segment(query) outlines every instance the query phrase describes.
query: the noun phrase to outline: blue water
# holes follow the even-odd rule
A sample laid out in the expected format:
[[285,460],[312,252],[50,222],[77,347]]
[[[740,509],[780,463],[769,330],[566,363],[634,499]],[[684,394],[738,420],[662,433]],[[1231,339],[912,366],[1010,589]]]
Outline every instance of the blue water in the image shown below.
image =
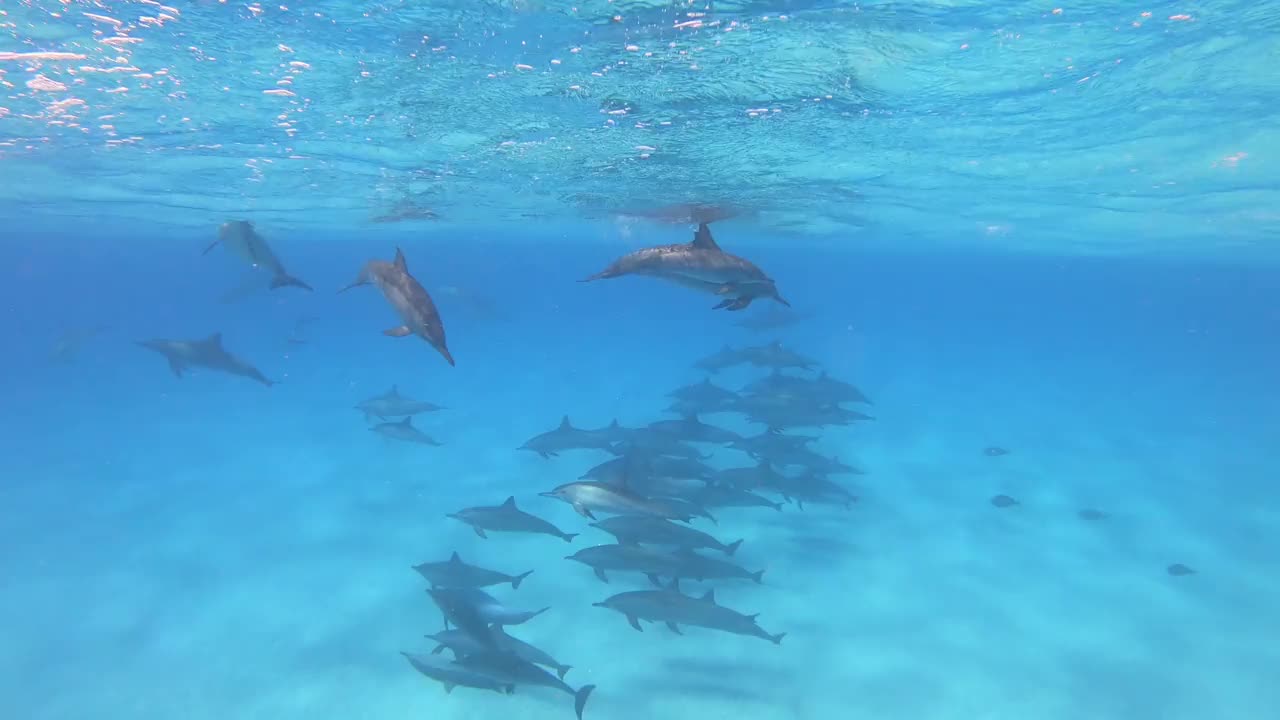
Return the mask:
[[[586,718],[1269,719],[1280,705],[1280,492],[1274,483],[1280,444],[1280,266],[1277,262],[1276,80],[1264,62],[1278,38],[1275,4],[1053,7],[1016,3],[716,2],[712,9],[636,3],[321,3],[288,9],[200,2],[166,11],[142,2],[2,7],[0,180],[0,398],[0,718],[572,718],[568,696],[523,686],[512,696],[437,685],[409,668],[399,651],[427,652],[442,622],[412,565],[458,552],[469,562],[531,577],[518,589],[490,589],[514,607],[551,610],[511,632],[571,664],[570,685],[597,684]],[[578,427],[639,426],[664,417],[668,390],[703,378],[692,363],[723,346],[759,345],[777,339],[870,395],[875,420],[821,430],[817,448],[868,471],[839,478],[860,496],[854,508],[725,509],[693,526],[744,545],[734,559],[766,580],[685,584],[788,634],[781,644],[694,628],[633,630],[622,616],[590,604],[648,581],[618,573],[607,586],[564,555],[611,539],[544,493],[610,456],[585,449],[547,460],[515,448],[568,415]],[[718,243],[764,268],[803,319],[761,332],[738,324],[776,311],[764,300],[740,314],[710,310],[716,299],[640,277],[578,284],[625,251],[691,239],[693,225],[636,216],[680,201],[733,204],[742,214],[713,224]],[[398,246],[441,310],[456,368],[418,339],[382,336],[397,319],[372,287],[337,295],[368,259],[390,260]],[[137,340],[214,334],[279,386],[197,369],[180,380]],[[200,255],[227,218],[252,219],[291,271],[316,290],[275,289],[223,251]],[[420,447],[379,438],[353,405],[392,386],[448,408],[413,421],[443,446]],[[476,534],[444,514],[508,497],[580,538]],[[742,366],[714,376],[735,389],[766,372]],[[733,414],[703,419],[746,434],[762,430]],[[723,447],[708,462],[719,469],[753,462]],[[6,58],[4,52],[72,53],[83,59]],[[101,73],[121,58],[138,72]],[[67,87],[32,89],[36,74]]]

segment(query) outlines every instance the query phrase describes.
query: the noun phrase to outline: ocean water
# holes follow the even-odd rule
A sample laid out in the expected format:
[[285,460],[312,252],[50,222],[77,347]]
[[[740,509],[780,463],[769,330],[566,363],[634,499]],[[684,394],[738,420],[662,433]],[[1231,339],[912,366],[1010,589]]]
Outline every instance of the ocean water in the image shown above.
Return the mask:
[[[508,606],[547,612],[507,630],[570,665],[569,686],[595,685],[584,718],[798,718],[1264,720],[1280,706],[1280,375],[1280,180],[1277,114],[1280,7],[1271,2],[1061,5],[1020,2],[503,2],[129,3],[0,3],[0,336],[0,717],[35,720],[213,718],[572,718],[573,700],[558,690],[520,685],[511,696],[458,686],[450,693],[409,666],[400,652],[430,652],[443,621],[413,565],[450,557],[513,574],[534,571],[520,586],[487,589]],[[611,572],[608,585],[565,555],[613,539],[546,493],[613,455],[574,449],[546,459],[517,447],[568,418],[582,429],[670,420],[668,391],[708,376],[693,365],[715,351],[776,342],[816,361],[795,378],[826,372],[865,391],[872,421],[783,431],[816,435],[813,449],[866,471],[834,476],[859,502],[719,509],[690,525],[743,546],[731,559],[764,580],[681,581],[681,589],[751,615],[782,643],[684,625],[681,636],[654,622],[637,633],[622,615],[592,604],[651,584],[643,575]],[[578,283],[628,251],[693,239],[689,203],[726,209],[710,227],[721,248],[758,264],[793,307],[759,299],[741,313],[710,309],[722,298],[642,276]],[[400,321],[374,287],[339,293],[370,259],[392,260],[398,247],[439,308],[456,368],[420,339],[383,336]],[[179,379],[141,340],[213,335],[277,385],[195,367]],[[438,448],[381,438],[354,405],[392,387],[446,408],[413,419]],[[270,276],[215,246],[220,224],[250,220],[290,271],[314,289],[266,288]],[[577,538],[475,532],[447,514],[509,498]],[[756,464],[739,449],[696,444],[716,470]],[[710,376],[733,391],[770,373],[747,363]],[[738,413],[704,413],[702,420],[748,436],[766,430]]]

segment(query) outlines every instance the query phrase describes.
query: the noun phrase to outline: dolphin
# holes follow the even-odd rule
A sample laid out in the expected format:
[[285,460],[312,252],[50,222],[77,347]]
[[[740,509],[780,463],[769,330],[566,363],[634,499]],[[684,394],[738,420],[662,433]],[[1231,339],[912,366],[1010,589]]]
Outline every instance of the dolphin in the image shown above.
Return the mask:
[[436,447],[441,446],[442,444],[412,425],[412,416],[406,416],[401,421],[380,423],[368,429],[390,439]]
[[65,363],[73,360],[80,350],[83,344],[92,338],[106,330],[106,326],[92,326],[94,327],[70,329],[61,336],[50,353],[50,363]]
[[690,520],[693,516],[663,498],[646,498],[631,491],[624,486],[600,482],[580,481],[560,485],[551,491],[540,493],[541,496],[562,500],[584,517],[595,520],[594,512],[624,515],[640,515],[685,521]]
[[704,557],[687,548],[669,552],[631,543],[620,543],[594,546],[583,549],[565,558],[590,566],[601,581],[609,583],[605,570],[638,572],[647,575],[654,584],[661,587],[658,577],[705,579],[746,578],[761,584],[764,571],[752,572],[726,561]]
[[384,331],[385,335],[396,337],[415,335],[425,340],[435,348],[452,367],[456,364],[447,346],[445,329],[433,300],[420,283],[410,274],[402,251],[397,247],[394,262],[370,259],[360,271],[355,281],[338,292],[341,293],[353,288],[369,284],[375,285],[396,311],[404,324]]
[[560,690],[574,697],[575,713],[578,720],[582,720],[584,708],[591,694],[597,686],[588,683],[575,691],[562,680],[538,665],[510,654],[492,651],[464,656],[455,660],[457,664],[493,678],[496,682],[514,685],[530,685],[547,687]]
[[263,269],[273,275],[269,287],[273,289],[290,286],[313,290],[308,284],[288,274],[283,265],[267,243],[255,230],[251,222],[240,220],[233,220],[222,224],[219,228],[217,239],[204,250],[203,254],[207,254],[220,243],[232,253],[248,263],[256,269]]
[[523,580],[532,574],[532,570],[514,576],[465,563],[455,550],[449,560],[441,562],[425,562],[412,567],[435,587],[485,587],[498,584],[509,583],[513,589],[518,589]]
[[500,693],[509,694],[514,693],[514,684],[496,679],[490,675],[458,664],[454,661],[448,661],[435,655],[425,655],[413,653],[400,652],[415,669],[427,677],[441,683],[448,694],[457,686],[493,690]]
[[623,430],[615,419],[608,428],[593,430],[574,427],[566,414],[557,428],[540,434],[530,439],[517,449],[534,452],[545,459],[556,456],[562,451],[577,449],[597,449],[612,451],[616,440],[615,435]]
[[590,525],[613,535],[621,543],[637,543],[676,546],[690,549],[709,548],[718,550],[732,557],[742,543],[742,539],[725,544],[708,534],[691,527],[675,524],[665,519],[642,516],[631,516],[621,515],[603,519]]
[[477,639],[491,646],[494,642],[489,625],[519,625],[547,611],[549,607],[531,611],[518,610],[505,606],[486,592],[477,588],[447,588],[437,587],[426,590],[428,594],[438,606],[447,620],[461,629],[470,633]]
[[499,506],[481,506],[464,509],[445,516],[471,525],[474,531],[479,537],[487,539],[486,530],[491,531],[540,534],[545,534],[561,538],[570,543],[579,533],[565,533],[546,520],[520,510],[516,505],[513,495]]
[[790,303],[779,294],[774,281],[750,261],[724,252],[716,243],[707,224],[703,222],[699,226],[692,241],[688,243],[645,248],[623,256],[601,271],[581,280],[587,282],[629,275],[641,275],[659,278],[698,291],[722,296],[726,298],[712,309],[745,310],[756,298],[770,298],[790,308]]
[[[560,663],[546,652],[505,632],[503,628],[499,626],[491,629],[490,634],[494,646],[498,651],[521,659],[525,661],[549,667],[555,670],[562,680],[572,666]],[[461,629],[452,629],[425,636],[439,644],[431,653],[436,654],[443,652],[446,648],[452,650],[457,657],[493,651],[493,648],[478,640]]]
[[412,416],[421,413],[441,411],[445,408],[429,402],[414,400],[399,393],[397,385],[392,385],[390,390],[385,393],[363,400],[354,407],[365,414],[367,421],[375,417],[384,420],[389,417]]
[[269,387],[278,383],[267,378],[256,368],[226,351],[222,346],[222,333],[215,333],[202,340],[186,340],[156,339],[136,342],[139,346],[155,351],[165,356],[173,373],[181,379],[183,371],[191,367],[203,367],[252,379]]
[[678,634],[683,634],[679,628],[680,624],[702,627],[737,634],[767,639],[776,645],[781,643],[786,633],[772,635],[763,630],[756,622],[756,615],[746,615],[716,603],[713,590],[709,590],[700,598],[688,596],[679,590],[678,581],[673,581],[669,587],[662,590],[651,590],[624,592],[592,605],[614,610],[624,615],[632,627],[641,632],[640,619],[665,623],[669,629]]

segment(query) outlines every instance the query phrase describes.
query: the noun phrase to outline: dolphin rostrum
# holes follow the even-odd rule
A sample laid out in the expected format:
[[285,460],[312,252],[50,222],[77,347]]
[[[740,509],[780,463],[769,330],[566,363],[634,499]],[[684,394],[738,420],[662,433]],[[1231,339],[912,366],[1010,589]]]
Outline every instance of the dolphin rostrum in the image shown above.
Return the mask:
[[435,348],[452,367],[456,364],[447,346],[445,329],[433,300],[417,279],[410,274],[402,251],[398,247],[393,262],[370,259],[360,271],[355,281],[342,289],[340,293],[358,286],[374,284],[396,311],[403,321],[402,325],[384,331],[385,335],[396,337],[415,335],[425,340]]
[[183,371],[191,367],[203,367],[252,379],[269,387],[278,383],[267,378],[256,368],[226,351],[223,347],[221,333],[216,333],[202,340],[186,340],[156,339],[137,342],[140,346],[157,352],[165,356],[173,373],[181,379]]
[[724,252],[716,243],[706,222],[700,224],[692,242],[646,248],[630,253],[615,261],[602,271],[585,278],[582,282],[614,278],[626,275],[642,275],[659,278],[699,291],[722,296],[726,298],[712,309],[744,310],[757,298],[769,298],[789,307],[790,303],[779,295],[774,281],[750,261]]
[[219,227],[218,238],[203,251],[207,254],[220,243],[231,252],[257,269],[263,269],[273,275],[269,287],[273,289],[288,286],[299,287],[309,291],[313,290],[308,284],[288,274],[283,265],[267,243],[255,230],[251,222],[241,220],[227,221]]

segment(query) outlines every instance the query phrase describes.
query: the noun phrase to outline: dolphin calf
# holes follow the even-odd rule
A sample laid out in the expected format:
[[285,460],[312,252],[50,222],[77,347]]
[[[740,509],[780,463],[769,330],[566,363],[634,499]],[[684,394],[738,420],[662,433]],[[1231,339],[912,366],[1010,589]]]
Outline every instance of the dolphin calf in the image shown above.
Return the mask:
[[456,364],[447,346],[445,329],[433,300],[417,279],[410,274],[402,251],[397,247],[394,262],[370,259],[360,271],[355,281],[338,292],[341,293],[353,288],[369,284],[376,286],[402,319],[402,325],[384,331],[385,335],[396,337],[415,335],[425,340],[435,348],[452,367]]
[[223,346],[221,333],[215,333],[207,338],[200,340],[188,340],[156,339],[136,342],[139,346],[155,351],[165,356],[173,373],[181,379],[184,370],[192,367],[201,367],[249,378],[269,387],[278,383],[267,378],[256,368],[226,351]]
[[721,250],[713,238],[706,222],[699,225],[692,242],[645,248],[623,256],[601,271],[586,278],[582,282],[620,277],[626,275],[640,275],[658,278],[696,290],[726,297],[712,309],[745,310],[756,298],[768,298],[790,307],[790,303],[779,294],[774,281],[751,262]]
[[219,228],[218,238],[204,250],[203,254],[207,254],[215,247],[221,244],[233,254],[248,263],[256,269],[261,269],[273,274],[269,287],[273,289],[290,286],[313,290],[308,284],[290,275],[267,243],[256,231],[251,222],[240,220],[224,222]]

